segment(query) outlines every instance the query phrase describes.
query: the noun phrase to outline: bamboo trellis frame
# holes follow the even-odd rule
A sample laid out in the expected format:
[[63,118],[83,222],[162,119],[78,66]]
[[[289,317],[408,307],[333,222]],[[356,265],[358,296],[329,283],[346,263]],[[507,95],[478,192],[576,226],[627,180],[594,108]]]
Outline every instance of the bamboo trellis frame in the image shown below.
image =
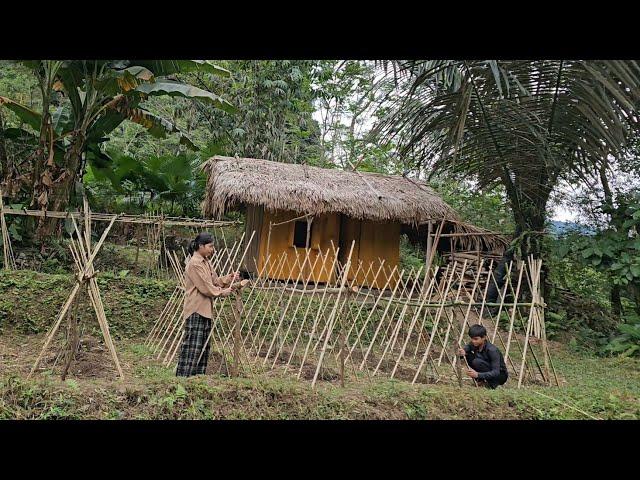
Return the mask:
[[[167,216],[163,214],[144,214],[140,215],[99,213],[90,212],[91,221],[117,222],[130,224],[143,225],[147,226],[147,244],[154,253],[161,253],[165,233],[165,228],[178,227],[196,228],[201,229],[239,225],[240,221],[226,221],[197,218]],[[26,216],[44,218],[52,218],[65,220],[72,219],[82,224],[86,223],[86,217],[84,211],[50,211],[8,208],[2,202],[2,194],[0,190],[0,228],[3,240],[3,255],[5,269],[16,269],[16,263],[6,223],[6,215]],[[162,266],[158,265],[152,265],[147,268],[147,277],[150,272],[160,273]]]
[[[239,222],[173,217],[167,217],[163,215],[132,215],[95,213],[90,211],[86,197],[83,200],[83,210],[79,212],[63,212],[17,209],[8,208],[3,205],[0,191],[0,226],[2,231],[5,268],[12,269],[16,267],[5,219],[5,214],[64,219],[71,219],[77,239],[71,233],[69,246],[76,270],[76,283],[45,338],[44,344],[29,374],[30,376],[36,371],[65,317],[69,324],[68,330],[72,337],[68,346],[67,359],[62,374],[64,378],[77,350],[78,343],[76,310],[80,291],[85,287],[98,321],[105,344],[112,358],[120,378],[125,379],[110,332],[94,269],[94,262],[109,233],[115,222],[121,222],[146,225],[154,229],[156,244],[162,234],[164,226],[174,226],[198,228],[230,226]],[[162,315],[164,324],[167,318],[171,319],[175,317],[182,297],[179,293],[182,287],[178,285],[172,294],[171,299]],[[91,247],[91,221],[105,221],[109,222],[95,247]],[[176,253],[166,251],[170,267],[179,280],[183,285],[182,273]],[[172,349],[167,353],[168,361],[172,361],[179,342],[175,339],[170,345]],[[78,226],[78,221],[83,225],[82,232]]]
[[[117,222],[139,224],[152,224],[156,225],[161,224],[168,227],[172,226],[195,227],[203,228],[232,225],[237,225],[241,223],[240,221],[225,221],[184,217],[174,217],[162,215],[152,215],[146,214],[142,215],[99,213],[91,212],[91,221],[105,221],[110,222],[113,218]],[[73,218],[77,221],[84,220],[84,212],[30,210],[28,209],[14,209],[7,207],[2,207],[2,213],[6,215],[14,215],[40,217],[62,219]]]
[[[504,354],[511,382],[519,387],[532,382],[550,384],[550,356],[544,328],[544,302],[540,294],[540,277],[541,261],[533,258],[508,264],[504,285],[499,292],[499,303],[486,301],[489,281],[496,281],[493,261],[480,260],[472,277],[466,276],[467,262],[453,262],[443,267],[428,265],[428,283],[421,276],[427,265],[408,272],[385,266],[383,260],[367,264],[351,260],[350,253],[344,265],[337,262],[339,249],[332,245],[331,249],[314,253],[309,249],[297,249],[293,255],[268,256],[260,271],[252,279],[252,285],[236,297],[214,301],[214,324],[210,338],[215,351],[254,374],[291,375],[311,381],[313,387],[321,380],[369,379],[373,376],[403,379],[412,383],[429,383],[449,380],[474,384],[473,380],[461,376],[457,350],[463,343],[469,326],[477,322],[486,326],[489,336]],[[147,342],[155,353],[164,351],[158,341],[159,332],[179,323],[166,320],[172,311],[181,310],[179,285],[149,335]],[[222,276],[238,263],[220,262],[222,258],[236,257],[241,245],[237,243],[215,252],[212,267]],[[381,290],[353,284],[355,278],[374,279],[372,284],[385,285]],[[315,272],[316,278],[333,278],[327,283],[318,283],[307,272]],[[172,356],[159,355],[167,366],[176,359]],[[180,331],[173,329],[174,339],[180,337]]]

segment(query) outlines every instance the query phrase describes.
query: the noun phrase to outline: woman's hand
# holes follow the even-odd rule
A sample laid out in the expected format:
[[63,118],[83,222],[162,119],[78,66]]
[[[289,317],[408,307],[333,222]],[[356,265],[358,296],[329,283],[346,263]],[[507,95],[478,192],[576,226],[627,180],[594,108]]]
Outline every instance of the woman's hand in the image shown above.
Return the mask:
[[239,271],[237,271],[231,274],[231,281],[237,281],[241,279],[241,275]]
[[225,288],[221,290],[220,296],[223,297],[229,296],[233,292],[232,288]]

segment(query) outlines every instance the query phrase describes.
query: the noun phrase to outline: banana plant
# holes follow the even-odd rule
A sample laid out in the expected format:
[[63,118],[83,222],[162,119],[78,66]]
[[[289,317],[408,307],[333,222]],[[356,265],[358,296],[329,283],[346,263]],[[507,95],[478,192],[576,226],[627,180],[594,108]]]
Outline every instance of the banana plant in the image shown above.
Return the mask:
[[[174,74],[197,71],[229,77],[231,72],[207,61],[197,60],[91,60],[47,61],[23,61],[39,78],[43,101],[43,111],[37,112],[6,97],[0,97],[0,105],[12,111],[26,124],[39,133],[39,148],[36,153],[32,171],[32,208],[44,210],[63,210],[67,206],[76,180],[81,180],[89,156],[96,157],[107,164],[110,160],[100,147],[112,131],[125,120],[141,124],[155,137],[162,138],[171,133],[178,134],[181,143],[192,149],[197,148],[173,123],[146,110],[143,105],[144,100],[151,96],[165,95],[185,98],[207,103],[228,113],[236,111],[233,105],[215,93],[177,81]],[[37,237],[42,240],[50,235],[53,224],[42,220],[38,227]]]

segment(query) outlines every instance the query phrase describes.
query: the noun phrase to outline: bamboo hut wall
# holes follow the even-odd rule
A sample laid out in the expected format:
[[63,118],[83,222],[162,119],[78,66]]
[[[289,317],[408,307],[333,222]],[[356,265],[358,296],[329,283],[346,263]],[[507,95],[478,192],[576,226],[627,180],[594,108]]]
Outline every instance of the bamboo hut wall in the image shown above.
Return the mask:
[[245,227],[245,241],[251,238],[251,234],[254,230],[255,233],[248,248],[242,267],[246,271],[254,274],[258,274],[258,261],[260,253],[260,241],[263,231],[268,231],[268,224],[266,230],[262,228],[263,224],[264,208],[258,205],[248,205],[246,210]]
[[[286,262],[289,268],[283,270],[279,275],[275,274],[273,278],[284,280],[290,277],[296,278],[300,272],[300,267],[304,268],[301,277],[316,282],[326,283],[335,281],[335,272],[322,271],[323,260],[315,261],[321,251],[330,257],[324,260],[329,265],[334,259],[334,249],[338,249],[339,229],[339,216],[335,214],[323,214],[314,218],[311,232],[309,261],[303,265],[296,263],[296,250],[301,264],[304,257],[304,249],[293,247],[293,240],[295,224],[294,218],[300,217],[301,213],[290,211],[274,211],[264,210],[262,221],[262,233],[260,238],[258,270],[262,269],[265,264],[267,256],[267,246],[272,257],[279,257],[284,252],[287,256]],[[278,225],[271,227],[271,234],[269,239],[269,223]],[[313,263],[317,266],[312,270]]]
[[[356,241],[352,259],[352,263],[347,277],[348,281],[356,285],[377,288],[382,288],[385,282],[383,279],[386,275],[376,277],[376,273],[381,262],[384,261],[384,271],[390,271],[399,264],[399,247],[401,226],[399,222],[379,222],[355,219],[343,216],[341,223],[341,244],[350,245],[352,241]],[[393,278],[388,288],[394,288],[397,279]],[[358,268],[360,264],[363,268]]]

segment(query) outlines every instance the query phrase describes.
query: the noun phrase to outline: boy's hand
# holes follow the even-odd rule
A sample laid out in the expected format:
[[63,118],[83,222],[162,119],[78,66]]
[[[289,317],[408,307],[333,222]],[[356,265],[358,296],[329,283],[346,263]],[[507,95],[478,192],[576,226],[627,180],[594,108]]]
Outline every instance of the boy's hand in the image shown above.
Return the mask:
[[474,370],[472,369],[468,369],[467,371],[467,375],[472,378],[474,379],[478,377],[478,373]]
[[466,352],[463,348],[459,348],[458,353],[459,356],[466,356]]

